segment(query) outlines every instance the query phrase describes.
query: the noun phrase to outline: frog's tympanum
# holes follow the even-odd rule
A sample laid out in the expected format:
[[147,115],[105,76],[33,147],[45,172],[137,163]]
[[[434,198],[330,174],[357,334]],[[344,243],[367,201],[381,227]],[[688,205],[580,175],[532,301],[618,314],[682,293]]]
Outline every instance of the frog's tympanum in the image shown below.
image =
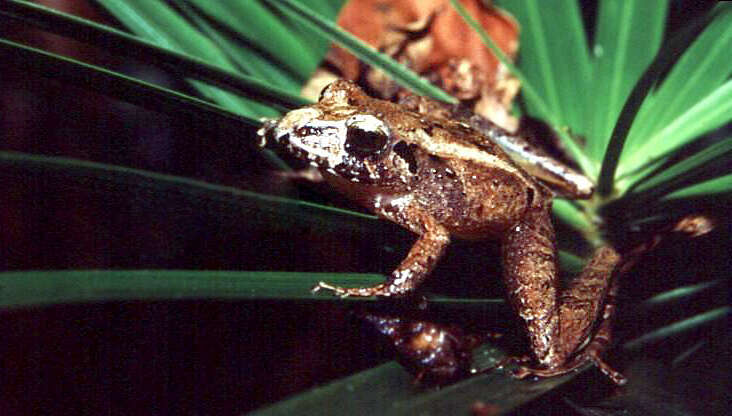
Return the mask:
[[[581,274],[566,289],[559,286],[554,230],[551,220],[552,191],[539,179],[556,184],[564,180],[566,193],[586,198],[592,191],[589,180],[556,163],[550,163],[546,179],[523,168],[497,144],[503,141],[516,148],[526,148],[521,140],[494,126],[478,126],[480,132],[466,123],[416,108],[371,98],[349,81],[336,81],[324,89],[317,104],[292,111],[279,120],[266,122],[260,133],[264,141],[310,163],[332,187],[373,212],[406,228],[420,237],[386,283],[364,288],[343,288],[321,282],[315,289],[327,290],[341,296],[372,296],[387,297],[407,295],[420,285],[434,268],[452,238],[473,240],[492,239],[501,241],[504,279],[512,305],[524,323],[537,364],[534,368],[522,367],[516,375],[552,376],[572,371],[591,360],[617,382],[623,379],[600,360],[599,355],[609,341],[609,321],[613,308],[609,298],[618,254],[611,248],[599,248]],[[528,164],[546,161],[527,156],[522,160]]]

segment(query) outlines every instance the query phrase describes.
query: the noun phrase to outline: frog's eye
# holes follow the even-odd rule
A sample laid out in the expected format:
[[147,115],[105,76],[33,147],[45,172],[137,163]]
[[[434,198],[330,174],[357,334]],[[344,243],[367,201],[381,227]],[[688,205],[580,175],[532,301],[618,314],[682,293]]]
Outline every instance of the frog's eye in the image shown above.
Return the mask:
[[379,152],[385,149],[388,142],[388,130],[380,120],[372,116],[353,116],[346,121],[347,132],[344,146],[346,151],[350,154],[361,156],[368,156]]

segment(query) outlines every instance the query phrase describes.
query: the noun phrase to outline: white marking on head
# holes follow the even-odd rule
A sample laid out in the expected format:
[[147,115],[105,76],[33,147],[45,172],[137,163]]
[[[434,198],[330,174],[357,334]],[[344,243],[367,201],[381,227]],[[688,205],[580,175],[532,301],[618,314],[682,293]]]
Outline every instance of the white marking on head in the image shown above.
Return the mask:
[[346,120],[346,126],[349,127],[356,126],[360,129],[369,132],[378,132],[384,134],[388,136],[389,130],[382,120],[374,116],[366,114],[354,114]]

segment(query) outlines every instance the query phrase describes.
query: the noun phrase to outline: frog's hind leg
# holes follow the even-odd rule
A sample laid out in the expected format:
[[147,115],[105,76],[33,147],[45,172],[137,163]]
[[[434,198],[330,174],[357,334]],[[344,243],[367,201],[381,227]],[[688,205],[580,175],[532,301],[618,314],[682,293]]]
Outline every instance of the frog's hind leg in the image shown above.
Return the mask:
[[542,366],[551,368],[558,362],[563,362],[558,342],[559,336],[558,271],[556,263],[556,251],[554,239],[554,230],[550,216],[550,206],[536,206],[529,209],[518,224],[508,231],[502,242],[502,254],[504,279],[509,298],[516,313],[524,322],[531,346],[532,352]]
[[575,366],[579,367],[590,361],[617,385],[623,385],[627,383],[627,379],[619,372],[610,367],[600,356],[610,347],[612,340],[612,330],[611,326],[616,306],[616,302],[615,298],[619,287],[618,280],[618,276],[615,276],[608,292],[600,322],[588,345],[574,357]]
[[605,336],[609,339],[609,327],[604,331],[600,331],[606,321],[610,320],[614,312],[615,306],[614,295],[617,289],[616,269],[621,259],[616,250],[608,246],[604,246],[597,249],[583,270],[580,276],[573,280],[568,287],[564,289],[560,298],[560,332],[561,342],[568,354],[573,354],[582,349],[587,350],[591,342],[597,337],[600,342]]
[[419,286],[429,274],[442,256],[450,240],[448,231],[442,226],[436,223],[433,218],[421,218],[419,222],[423,228],[422,233],[419,238],[414,244],[406,257],[392,273],[390,279],[386,282],[372,287],[358,288],[345,288],[328,284],[324,282],[319,283],[312,289],[315,293],[320,290],[327,290],[342,297],[352,296],[357,297],[366,297],[375,296],[386,297],[407,295]]
[[511,229],[503,240],[503,256],[505,280],[510,299],[518,315],[524,320],[533,352],[540,367],[534,368],[523,366],[516,375],[522,377],[533,375],[545,377],[567,373],[591,361],[610,374],[615,374],[599,357],[610,342],[610,321],[614,307],[614,302],[606,302],[612,285],[614,272],[621,256],[611,247],[598,248],[582,272],[568,287],[560,291],[558,285],[554,231],[550,216],[550,207],[531,207],[522,220]]
[[625,378],[602,360],[601,355],[611,344],[611,322],[615,309],[615,298],[618,288],[617,270],[621,257],[613,248],[605,246],[597,250],[582,272],[560,295],[558,343],[561,357],[555,365],[544,368],[521,367],[515,374],[519,379],[530,375],[544,377],[561,375],[575,370],[590,362],[596,366],[617,384],[621,385],[625,383]]
[[[714,225],[706,216],[692,215],[683,218],[678,222],[655,234],[647,241],[620,256],[613,248],[605,246],[598,249],[580,276],[562,295],[560,318],[560,330],[562,338],[570,347],[569,352],[573,353],[572,360],[562,368],[569,371],[591,362],[618,385],[623,385],[627,381],[622,374],[614,370],[601,359],[601,355],[610,345],[612,339],[611,322],[616,306],[615,298],[618,290],[620,278],[646,253],[658,245],[662,239],[671,233],[680,233],[692,238],[710,232]],[[602,315],[598,317],[598,312],[602,306]],[[576,342],[568,344],[572,338]],[[543,375],[535,371],[534,375]]]
[[[627,383],[627,379],[619,372],[610,367],[601,357],[605,350],[610,346],[612,339],[611,321],[614,314],[615,304],[614,297],[617,291],[618,285],[616,280],[612,284],[600,323],[597,328],[596,331],[585,347],[579,352],[567,363],[557,368],[545,369],[539,369],[526,366],[521,366],[512,374],[516,377],[521,379],[529,376],[550,377],[565,374],[578,369],[584,366],[590,362],[594,365],[617,385],[623,385]],[[516,360],[511,359],[507,359],[500,365],[516,362]]]

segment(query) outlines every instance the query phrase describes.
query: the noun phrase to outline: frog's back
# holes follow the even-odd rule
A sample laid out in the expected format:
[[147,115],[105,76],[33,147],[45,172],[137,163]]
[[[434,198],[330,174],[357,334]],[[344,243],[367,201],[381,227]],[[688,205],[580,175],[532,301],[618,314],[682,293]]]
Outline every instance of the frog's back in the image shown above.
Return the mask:
[[[353,114],[373,116],[387,125],[390,136],[391,150],[381,156],[384,161],[397,157],[409,165],[409,171],[399,175],[408,183],[404,190],[397,191],[396,187],[389,188],[388,193],[397,193],[414,201],[419,211],[427,212],[454,235],[464,238],[475,239],[489,237],[499,237],[520,220],[531,205],[545,201],[542,187],[529,175],[513,162],[509,156],[495,143],[464,123],[446,118],[413,112],[397,104],[369,97],[356,87],[347,83],[338,83],[331,89],[332,99],[321,100],[319,105],[329,117],[346,117]],[[386,167],[384,171],[392,171],[393,167]]]
[[498,238],[521,219],[530,206],[544,203],[550,199],[548,191],[512,161],[510,157],[496,144],[485,138],[471,128],[461,123],[448,120],[435,119],[425,116],[412,126],[413,131],[402,133],[416,141],[415,145],[428,155],[421,158],[423,168],[414,185],[424,202],[424,206],[453,234],[461,238],[476,239],[489,237]]

